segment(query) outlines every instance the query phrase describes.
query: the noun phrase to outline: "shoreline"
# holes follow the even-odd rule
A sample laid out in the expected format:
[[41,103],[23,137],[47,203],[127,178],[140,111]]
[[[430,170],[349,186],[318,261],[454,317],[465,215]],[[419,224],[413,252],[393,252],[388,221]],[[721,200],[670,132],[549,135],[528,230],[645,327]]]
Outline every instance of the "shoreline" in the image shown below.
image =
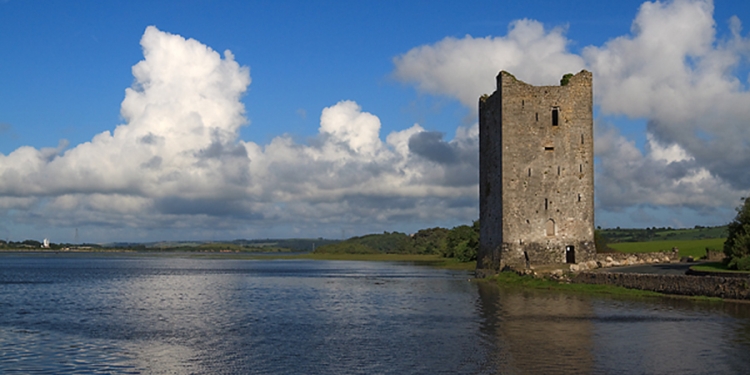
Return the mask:
[[[82,255],[86,254],[106,256],[114,256],[120,254],[130,256],[161,256],[166,257],[175,256],[204,259],[267,260],[305,260],[402,262],[442,269],[465,271],[475,271],[476,262],[460,262],[452,258],[444,258],[439,255],[409,254],[330,254],[308,253],[284,253],[272,252],[264,253],[177,251],[144,251],[123,249],[117,250],[90,250],[64,251],[33,249],[26,250],[20,249],[1,249],[0,256],[13,255],[63,256],[68,255]],[[514,272],[503,272],[487,278],[470,278],[474,282],[486,282],[495,284],[499,287],[589,295],[635,298],[674,298],[705,302],[731,302],[750,303],[750,301],[695,295],[679,295],[629,288],[612,285],[574,283],[553,279],[547,276],[539,277],[518,274]]]

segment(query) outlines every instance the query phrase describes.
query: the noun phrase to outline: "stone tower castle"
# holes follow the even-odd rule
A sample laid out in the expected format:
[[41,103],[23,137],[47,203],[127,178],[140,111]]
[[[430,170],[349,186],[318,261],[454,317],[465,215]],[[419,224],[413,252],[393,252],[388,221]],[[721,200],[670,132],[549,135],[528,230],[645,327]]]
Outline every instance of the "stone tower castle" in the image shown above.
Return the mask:
[[480,176],[480,246],[476,271],[480,275],[493,274],[506,267],[522,269],[532,265],[558,263],[576,263],[593,259],[595,253],[594,236],[594,214],[592,74],[586,70],[564,78],[561,86],[533,86],[518,80],[508,72],[501,71],[497,77],[497,89],[490,97],[484,96],[479,100]]

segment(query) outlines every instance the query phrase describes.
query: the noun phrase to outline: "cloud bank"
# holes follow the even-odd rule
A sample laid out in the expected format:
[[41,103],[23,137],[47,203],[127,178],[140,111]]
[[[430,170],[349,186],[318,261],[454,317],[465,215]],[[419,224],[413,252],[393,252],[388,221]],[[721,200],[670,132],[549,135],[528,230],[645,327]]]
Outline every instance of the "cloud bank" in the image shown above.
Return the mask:
[[[219,231],[220,237],[309,236],[337,237],[384,229],[415,230],[426,226],[465,223],[477,217],[478,139],[477,126],[460,127],[451,135],[428,131],[417,124],[403,130],[381,135],[381,119],[347,99],[321,110],[318,134],[302,144],[284,134],[263,145],[239,139],[239,130],[248,124],[241,98],[251,84],[250,69],[237,63],[229,50],[221,54],[197,41],[148,27],[141,40],[144,58],[132,68],[134,81],[121,105],[123,124],[70,148],[64,141],[57,148],[22,147],[7,155],[0,154],[0,214],[6,221],[0,228],[14,225],[67,228],[88,227],[94,239],[212,238]],[[505,36],[451,38],[412,49],[394,59],[394,76],[426,93],[454,98],[475,113],[479,95],[492,92],[498,70],[508,70],[527,83],[555,85],[563,74],[587,68],[594,72],[595,98],[601,117],[596,124],[597,209],[614,212],[636,207],[690,209],[710,217],[715,208],[733,208],[750,190],[750,176],[744,167],[750,164],[750,99],[746,79],[735,74],[745,68],[750,52],[750,39],[743,37],[739,18],[730,19],[729,36],[718,38],[710,0],[677,0],[669,2],[646,2],[640,7],[629,34],[571,53],[564,28],[547,29],[539,22],[527,19],[512,22]],[[641,150],[607,121],[610,115],[647,120],[647,143]],[[714,218],[719,224],[729,217]]]
[[[328,225],[336,236],[340,228],[355,231],[358,225],[371,229],[379,223],[417,219],[428,222],[455,217],[474,217],[477,208],[456,202],[476,197],[475,184],[477,179],[476,128],[460,128],[451,142],[443,141],[442,134],[424,132],[419,125],[389,135],[382,142],[378,117],[364,111],[354,101],[342,101],[322,110],[318,135],[306,144],[298,144],[285,134],[264,145],[239,140],[239,129],[247,123],[241,98],[251,82],[249,68],[239,65],[228,50],[222,55],[197,41],[148,27],[141,40],[144,59],[133,67],[134,85],[128,88],[120,110],[125,123],[95,136],[92,140],[67,150],[65,143],[54,149],[19,148],[8,155],[0,155],[0,208],[16,222],[69,227],[91,224],[145,231],[166,229],[200,236],[200,228],[217,228],[249,237],[268,234],[267,229],[279,226],[311,236]],[[447,153],[448,158],[435,153],[431,148]]]
[[[588,69],[594,73],[594,96],[601,118],[597,120],[595,151],[597,158],[596,196],[598,209],[616,211],[635,206],[686,208],[706,214],[717,208],[734,208],[750,191],[750,174],[746,171],[750,162],[750,96],[746,80],[736,77],[735,70],[746,66],[750,50],[750,39],[742,36],[741,23],[737,16],[729,20],[730,36],[718,39],[711,0],[676,0],[668,2],[646,2],[641,6],[628,35],[615,38],[600,47],[588,46],[578,55],[570,53],[562,29],[545,30],[542,24],[531,20],[523,20],[512,23],[506,36],[479,38],[468,36],[462,39],[447,38],[433,45],[418,47],[394,59],[396,77],[428,93],[454,97],[469,108],[474,108],[480,94],[494,92],[494,77],[501,68],[532,84],[555,85],[564,73]],[[638,148],[606,120],[608,115],[647,120],[647,143],[644,151]]]

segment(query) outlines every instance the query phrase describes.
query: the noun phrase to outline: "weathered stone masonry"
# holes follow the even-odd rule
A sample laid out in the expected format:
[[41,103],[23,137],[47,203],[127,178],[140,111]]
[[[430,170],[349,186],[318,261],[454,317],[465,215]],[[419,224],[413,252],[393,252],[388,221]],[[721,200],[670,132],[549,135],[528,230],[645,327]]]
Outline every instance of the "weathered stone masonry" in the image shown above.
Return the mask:
[[573,277],[572,282],[577,283],[613,285],[634,289],[653,291],[662,293],[693,296],[697,295],[722,298],[750,300],[750,280],[747,276],[739,277],[698,276],[678,275],[664,275],[602,272],[582,272]]
[[592,260],[595,254],[594,239],[592,74],[584,70],[572,77],[566,86],[532,86],[503,71],[497,76],[497,90],[488,97],[482,97],[479,102],[480,134],[480,246],[476,271],[480,275],[493,274],[505,267],[524,268],[530,264],[573,263]]

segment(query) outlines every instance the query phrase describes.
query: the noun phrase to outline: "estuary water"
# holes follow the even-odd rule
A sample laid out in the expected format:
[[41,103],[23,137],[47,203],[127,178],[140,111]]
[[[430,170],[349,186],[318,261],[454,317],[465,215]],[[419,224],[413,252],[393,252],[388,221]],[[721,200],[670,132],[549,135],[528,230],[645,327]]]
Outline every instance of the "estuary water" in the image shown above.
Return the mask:
[[98,374],[535,374],[750,374],[750,304],[694,302],[678,299],[620,299],[502,289],[486,283],[470,281],[471,274],[400,263],[339,261],[195,259],[185,256],[142,256],[79,254],[1,254],[0,259],[0,373]]

